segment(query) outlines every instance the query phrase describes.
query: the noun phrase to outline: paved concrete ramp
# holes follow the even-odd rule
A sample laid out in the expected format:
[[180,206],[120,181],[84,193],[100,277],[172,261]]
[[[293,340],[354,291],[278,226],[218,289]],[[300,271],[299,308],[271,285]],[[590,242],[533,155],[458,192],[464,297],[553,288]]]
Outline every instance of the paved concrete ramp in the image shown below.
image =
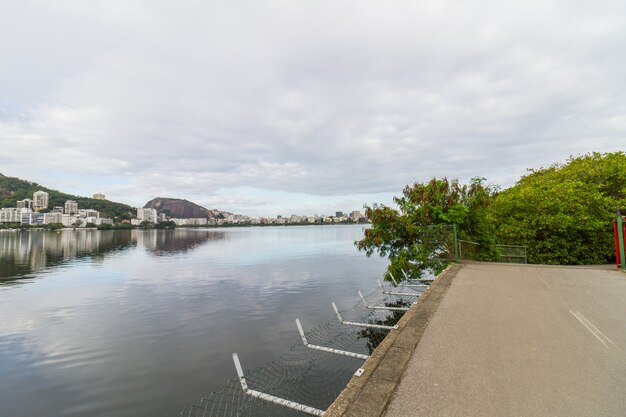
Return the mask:
[[459,271],[429,324],[412,357],[386,413],[387,417],[412,416],[446,417],[495,416],[567,416],[626,416],[626,275],[616,270],[585,268],[473,263],[466,265]]

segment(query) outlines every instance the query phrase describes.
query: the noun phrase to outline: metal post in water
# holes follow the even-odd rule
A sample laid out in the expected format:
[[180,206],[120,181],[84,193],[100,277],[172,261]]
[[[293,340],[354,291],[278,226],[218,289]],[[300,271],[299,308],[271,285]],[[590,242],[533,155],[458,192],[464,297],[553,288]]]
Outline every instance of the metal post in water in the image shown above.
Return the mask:
[[[421,284],[402,284],[403,287],[426,288],[430,287],[426,284],[419,283]],[[389,272],[391,278],[393,282],[396,287],[399,287],[400,285],[391,272]]]
[[296,318],[296,324],[304,345],[308,348],[322,351],[341,355],[361,359],[366,360],[370,357],[367,355],[361,354],[328,347],[316,345],[308,343],[302,327],[300,322],[298,318]]
[[415,282],[415,281],[419,282],[424,281],[434,281],[435,278],[430,278],[432,277],[426,278],[427,277],[422,277],[418,279],[411,279],[403,269],[402,272],[407,280],[407,281],[411,281]]
[[[411,308],[409,307],[394,307],[386,306],[368,305],[366,300],[362,294],[360,290],[358,290],[358,293],[364,304],[367,309],[378,310],[400,311],[407,311]],[[412,303],[416,305],[416,302]]]
[[237,353],[233,353],[232,356],[242,389],[246,395],[282,406],[300,411],[310,415],[321,417],[325,414],[325,411],[308,406],[258,391],[250,389],[247,384],[243,370],[238,357]]
[[408,293],[400,292],[386,291],[378,279],[376,279],[377,282],[383,293],[384,294],[388,295],[403,296],[407,296],[420,297],[422,293]]
[[340,314],[336,305],[333,301],[332,306],[335,312],[339,322],[342,324],[347,325],[362,327],[376,328],[392,330],[394,329],[398,329],[398,325],[391,326],[368,323],[357,322],[345,321]]

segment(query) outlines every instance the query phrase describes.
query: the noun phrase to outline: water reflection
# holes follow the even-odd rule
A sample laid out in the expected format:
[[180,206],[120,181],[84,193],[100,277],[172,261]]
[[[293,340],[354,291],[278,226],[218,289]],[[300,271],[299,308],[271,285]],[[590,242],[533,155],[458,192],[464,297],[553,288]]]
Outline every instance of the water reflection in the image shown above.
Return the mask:
[[226,238],[228,235],[222,231],[201,229],[174,229],[172,230],[133,230],[131,239],[135,241],[138,247],[144,247],[158,256],[167,255],[177,253],[183,253],[192,250],[209,241],[217,241]]
[[0,416],[18,417],[36,415],[108,417],[173,416],[209,392],[221,388],[226,380],[235,376],[229,354],[237,350],[245,360],[245,367],[255,368],[277,358],[298,338],[294,320],[298,316],[308,329],[335,318],[330,303],[333,299],[342,308],[357,303],[357,289],[367,292],[375,287],[387,263],[379,258],[368,259],[354,249],[353,241],[362,236],[362,226],[328,226],[320,227],[155,230],[45,233],[41,232],[0,234],[3,280],[17,279],[4,267],[22,268],[20,282],[30,284],[0,287]]
[[108,255],[134,246],[145,249],[157,256],[186,252],[192,250],[209,241],[224,239],[227,235],[220,231],[210,230],[177,229],[164,231],[152,230],[124,230],[116,231],[70,230],[56,232],[48,231],[6,232],[0,234],[0,285],[6,284],[24,277],[31,277],[42,269],[54,268],[76,259],[88,258],[95,262],[100,262]]

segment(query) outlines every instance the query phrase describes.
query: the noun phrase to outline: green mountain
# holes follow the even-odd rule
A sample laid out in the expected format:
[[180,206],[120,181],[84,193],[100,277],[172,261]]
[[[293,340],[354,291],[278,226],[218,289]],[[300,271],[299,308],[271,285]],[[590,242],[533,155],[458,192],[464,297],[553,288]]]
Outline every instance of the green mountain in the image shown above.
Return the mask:
[[77,196],[68,194],[42,186],[36,183],[13,177],[8,177],[0,174],[0,208],[15,207],[18,200],[22,200],[26,198],[32,199],[34,191],[46,191],[49,195],[49,210],[56,206],[63,206],[66,200],[72,200],[77,201],[80,209],[93,209],[99,211],[103,217],[122,219],[135,217],[136,213],[136,209],[128,205],[105,200],[99,200],[91,198]]

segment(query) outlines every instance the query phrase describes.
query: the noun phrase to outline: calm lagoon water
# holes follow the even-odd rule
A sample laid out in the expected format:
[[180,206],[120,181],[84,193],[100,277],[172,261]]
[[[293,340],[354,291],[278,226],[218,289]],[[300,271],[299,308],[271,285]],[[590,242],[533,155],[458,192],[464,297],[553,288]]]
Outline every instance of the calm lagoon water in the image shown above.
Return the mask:
[[181,410],[236,376],[229,354],[237,350],[246,368],[254,368],[277,358],[298,338],[293,318],[299,317],[307,329],[334,319],[330,302],[346,307],[357,303],[357,290],[373,290],[387,263],[382,258],[367,259],[352,243],[363,235],[363,225],[328,226],[122,231],[0,232],[0,417],[37,416],[177,416]]

